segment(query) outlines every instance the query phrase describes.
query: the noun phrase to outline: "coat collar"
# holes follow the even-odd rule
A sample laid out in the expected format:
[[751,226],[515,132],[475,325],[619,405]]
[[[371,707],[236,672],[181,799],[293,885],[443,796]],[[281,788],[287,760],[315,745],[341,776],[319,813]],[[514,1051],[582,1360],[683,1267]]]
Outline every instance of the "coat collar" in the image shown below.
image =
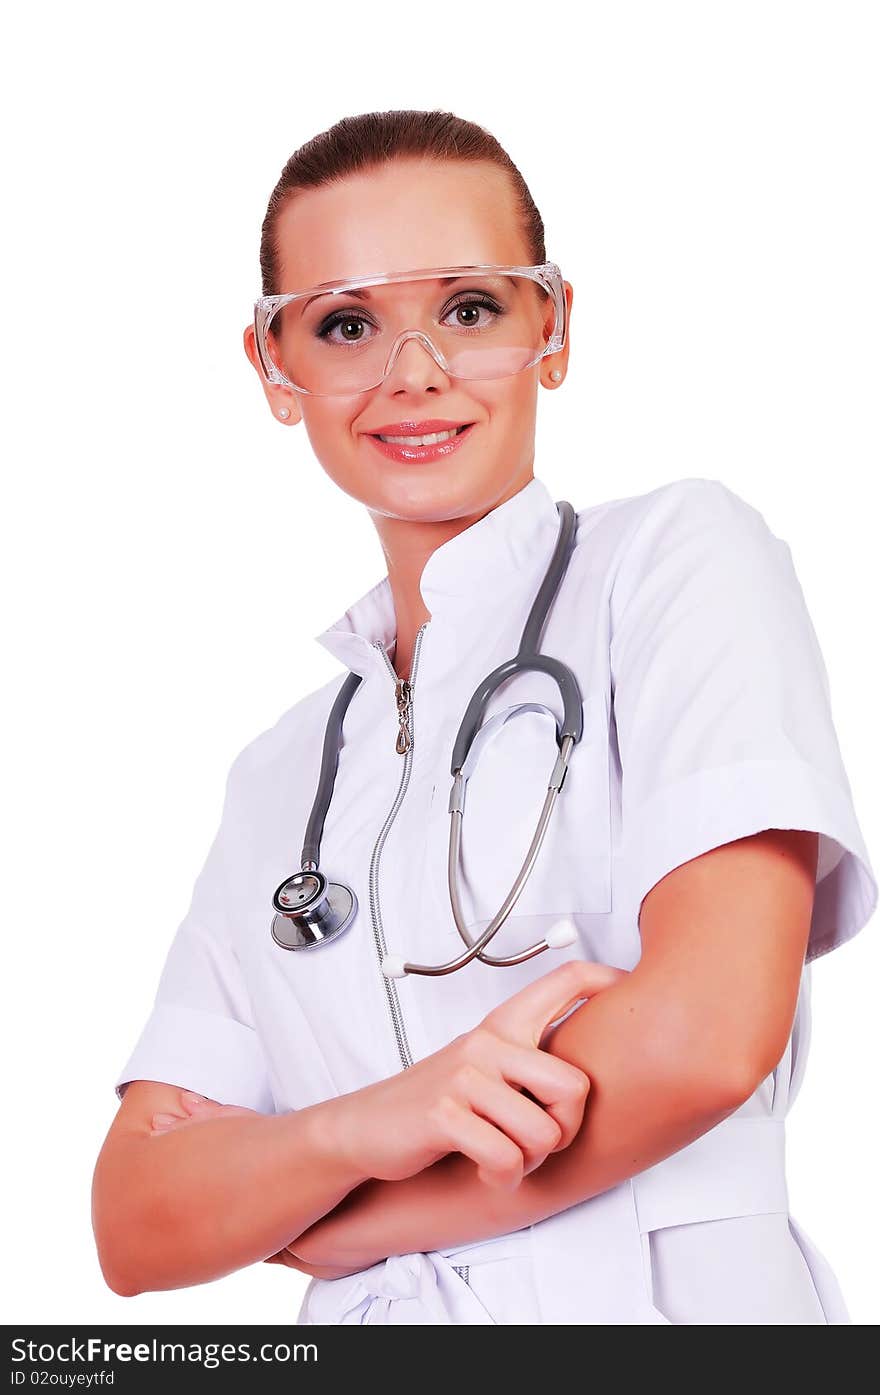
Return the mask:
[[[436,548],[425,564],[420,581],[421,596],[433,620],[454,619],[458,627],[477,611],[480,625],[487,623],[487,608],[502,604],[524,577],[531,578],[537,566],[546,566],[558,535],[559,519],[556,504],[543,481],[534,476],[523,488],[467,528]],[[388,649],[396,637],[396,618],[388,573],[345,611],[338,620],[313,638],[352,671],[365,676],[379,664],[388,669],[376,643]],[[479,596],[479,608],[474,605],[474,598]]]

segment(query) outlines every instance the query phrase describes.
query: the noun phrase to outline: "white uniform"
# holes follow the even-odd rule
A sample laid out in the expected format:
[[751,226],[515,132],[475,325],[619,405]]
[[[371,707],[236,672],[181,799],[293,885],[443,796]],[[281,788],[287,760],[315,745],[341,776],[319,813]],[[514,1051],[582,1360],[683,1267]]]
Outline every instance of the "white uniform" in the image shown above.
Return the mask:
[[[411,750],[399,755],[395,675],[387,654],[395,636],[395,614],[387,575],[316,639],[362,679],[345,719],[335,787],[321,846],[321,869],[355,889],[359,907],[354,923],[337,941],[310,952],[284,951],[270,938],[271,893],[296,869],[317,782],[325,723],[345,672],[297,703],[241,752],[230,769],[221,824],[165,963],[152,1013],[115,1087],[137,1077],[167,1082],[269,1113],[297,1109],[366,1086],[439,1049],[527,983],[573,956],[631,969],[641,955],[637,913],[647,891],[673,868],[720,844],[772,827],[817,830],[821,836],[812,926],[793,1032],[780,1064],[740,1109],[688,1147],[607,1191],[539,1223],[480,1244],[390,1258],[349,1278],[311,1281],[299,1315],[300,1323],[848,1323],[847,1310],[830,1266],[788,1212],[784,1119],[802,1079],[808,1042],[810,961],[852,937],[869,921],[879,898],[833,726],[827,674],[787,545],[772,534],[760,513],[717,480],[690,478],[580,511],[575,551],[545,625],[540,648],[573,668],[583,695],[584,729],[530,880],[490,949],[500,955],[532,943],[563,913],[573,917],[579,943],[503,970],[475,962],[451,976],[385,980],[378,964],[386,948],[416,962],[439,963],[461,952],[446,884],[451,749],[467,703],[480,679],[513,654],[557,539],[558,517],[553,496],[539,478],[434,552],[424,568],[420,589],[432,618],[419,633],[412,663]],[[497,689],[485,715],[513,717],[490,725],[468,788],[463,830],[461,894],[470,927],[483,929],[508,892],[532,836],[554,759],[560,692],[547,674],[527,674]]]

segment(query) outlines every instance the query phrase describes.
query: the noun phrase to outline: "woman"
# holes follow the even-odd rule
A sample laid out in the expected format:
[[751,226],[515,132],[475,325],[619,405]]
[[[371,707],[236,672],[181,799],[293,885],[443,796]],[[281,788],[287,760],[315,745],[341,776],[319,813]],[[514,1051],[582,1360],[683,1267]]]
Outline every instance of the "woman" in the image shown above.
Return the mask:
[[[261,252],[264,296],[243,341],[274,415],[289,428],[304,424],[316,456],[335,484],[366,506],[384,549],[388,573],[317,638],[345,667],[248,745],[231,767],[220,828],[166,961],[153,1012],[116,1085],[122,1103],[96,1167],[93,1216],[104,1275],[120,1294],[201,1282],[263,1258],[312,1274],[300,1323],[848,1323],[835,1275],[788,1210],[783,1120],[800,1084],[808,1046],[810,961],[851,937],[869,921],[878,897],[831,719],[826,672],[787,547],[752,507],[716,480],[691,478],[580,510],[569,561],[537,645],[572,668],[582,697],[582,730],[532,875],[486,952],[504,958],[549,938],[555,946],[502,968],[476,959],[451,975],[395,974],[403,964],[442,965],[461,953],[447,887],[450,763],[462,715],[481,680],[515,653],[565,520],[534,468],[537,393],[565,381],[573,289],[546,260],[541,218],[517,169],[485,130],[444,112],[384,112],[343,120],[292,156],[268,205]],[[488,926],[515,879],[545,799],[563,715],[561,693],[546,671],[513,677],[491,693],[475,745],[459,859],[460,915],[471,939]],[[327,723],[351,671],[361,679],[344,716],[335,781],[320,845],[320,867],[353,890],[350,923],[328,943],[291,953],[292,922],[276,899],[312,810]]]

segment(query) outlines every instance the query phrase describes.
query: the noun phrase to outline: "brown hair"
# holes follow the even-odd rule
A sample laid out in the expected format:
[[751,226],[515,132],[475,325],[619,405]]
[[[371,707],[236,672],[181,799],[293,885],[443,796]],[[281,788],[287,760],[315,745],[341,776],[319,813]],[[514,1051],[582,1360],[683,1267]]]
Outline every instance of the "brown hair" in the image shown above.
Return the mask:
[[262,227],[260,258],[263,295],[279,294],[279,258],[275,230],[280,210],[301,189],[316,188],[358,171],[372,168],[399,157],[470,161],[490,161],[503,170],[511,180],[524,234],[533,264],[546,262],[543,221],[521,174],[499,142],[481,126],[445,111],[393,110],[345,117],[301,146],[288,160],[271,195]]

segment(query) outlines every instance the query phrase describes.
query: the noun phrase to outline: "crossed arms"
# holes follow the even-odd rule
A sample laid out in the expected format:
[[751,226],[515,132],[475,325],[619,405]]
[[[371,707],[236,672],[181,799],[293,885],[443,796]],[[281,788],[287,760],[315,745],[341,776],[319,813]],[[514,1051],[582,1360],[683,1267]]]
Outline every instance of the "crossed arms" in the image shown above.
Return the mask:
[[[380,1181],[343,1166],[327,1151],[320,1107],[268,1118],[226,1106],[197,1126],[176,1128],[168,1139],[151,1137],[148,1125],[158,1101],[179,1097],[175,1087],[133,1081],[98,1160],[93,1187],[93,1221],[104,1277],[121,1294],[206,1281],[256,1260],[271,1259],[320,1277],[339,1277],[393,1255],[473,1243],[522,1228],[605,1190],[684,1147],[735,1110],[779,1062],[791,1031],[812,914],[818,836],[800,830],[768,830],[714,849],[677,868],[653,887],[642,903],[639,925],[643,950],[636,968],[568,1016],[543,1043],[544,1049],[579,1067],[591,1080],[582,1126],[566,1149],[550,1154],[511,1191],[488,1186],[470,1159],[454,1152],[402,1181]],[[275,1141],[266,1148],[269,1125]]]

